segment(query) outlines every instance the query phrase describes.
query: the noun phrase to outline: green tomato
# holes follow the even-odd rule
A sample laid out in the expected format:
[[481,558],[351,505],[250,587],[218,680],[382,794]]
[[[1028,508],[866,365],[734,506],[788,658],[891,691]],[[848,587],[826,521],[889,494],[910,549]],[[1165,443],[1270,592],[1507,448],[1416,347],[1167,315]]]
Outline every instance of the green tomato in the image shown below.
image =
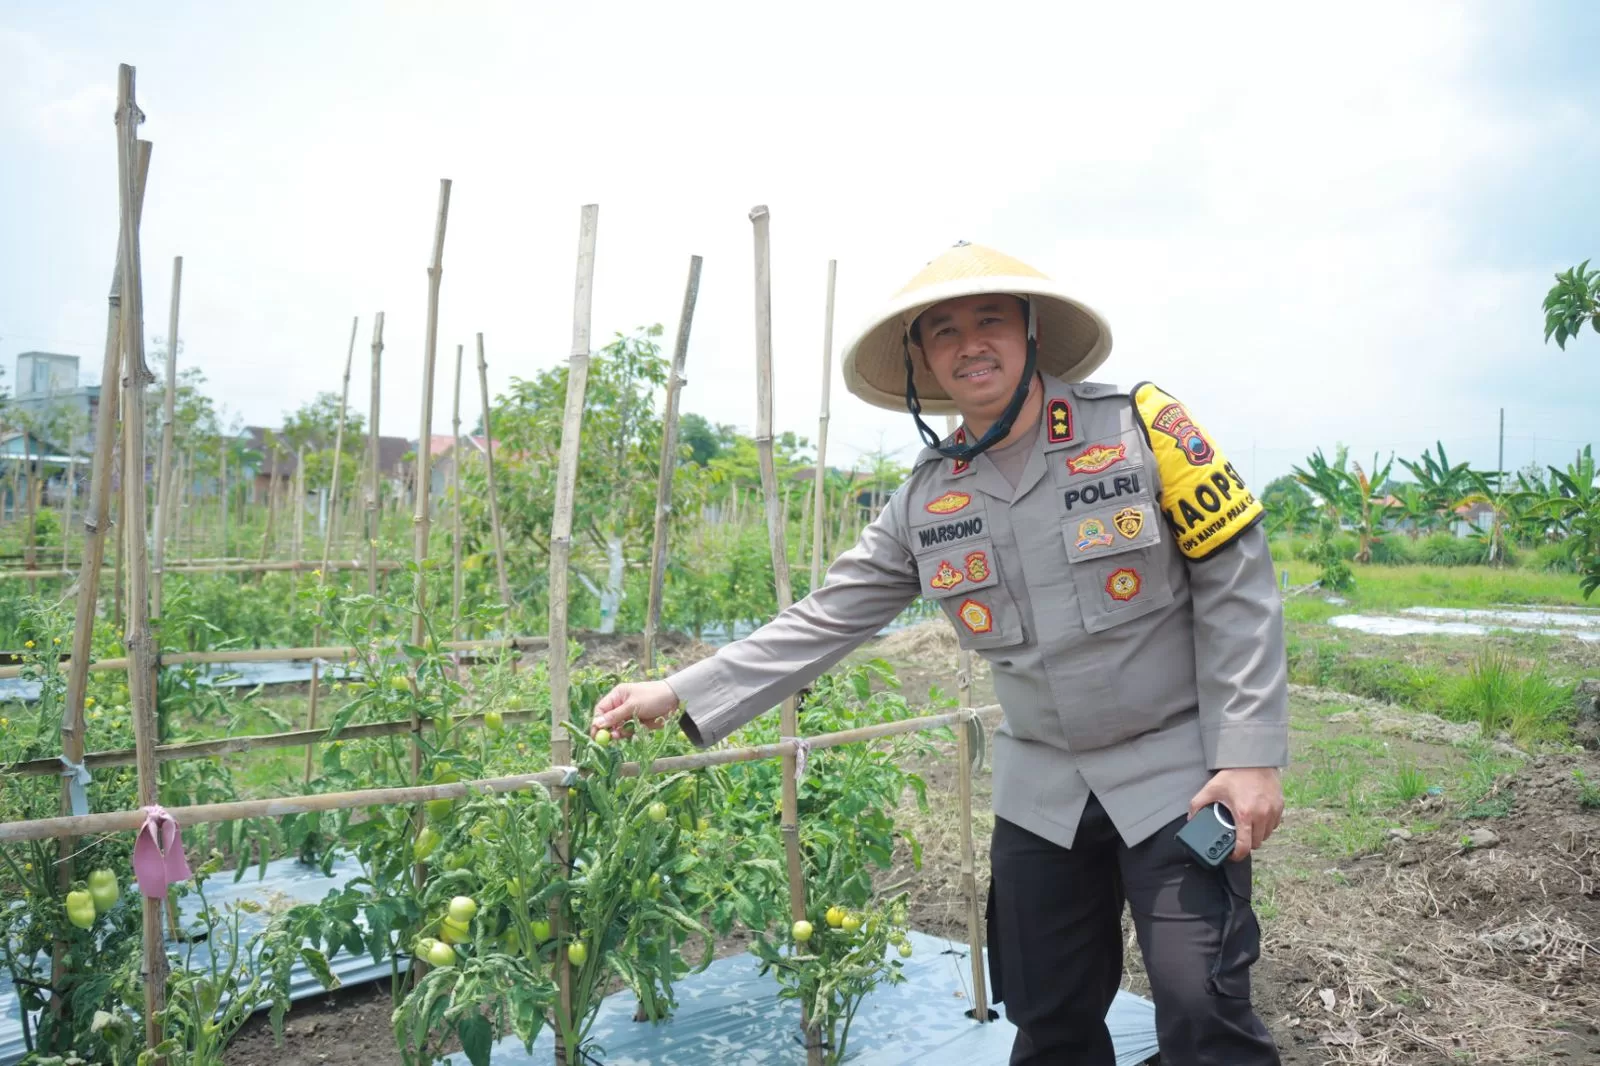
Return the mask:
[[550,939],[551,929],[549,921],[541,920],[535,920],[530,923],[532,933],[536,939],[542,942]]
[[568,947],[567,952],[569,961],[574,965],[578,966],[582,966],[587,958],[587,950],[585,945],[581,941],[571,943]]
[[791,930],[794,940],[801,943],[809,941],[813,935],[814,931],[812,924],[808,921],[802,920],[794,923]]
[[395,691],[405,693],[411,693],[410,681],[404,675],[394,675],[389,678],[389,686]]
[[67,892],[66,901],[66,908],[69,920],[77,928],[87,930],[93,926],[97,916],[93,896],[86,890],[75,890]]
[[463,925],[470,923],[478,911],[478,906],[473,898],[463,895],[452,898],[448,906],[448,914],[450,919]]
[[429,942],[424,958],[428,964],[436,968],[448,968],[456,962],[457,957],[455,951],[449,944],[435,940]]
[[845,913],[842,908],[835,906],[830,906],[826,912],[825,919],[828,925],[833,928],[840,928],[845,918]]
[[514,877],[507,879],[506,884],[507,892],[509,897],[514,900],[521,899],[523,894],[519,879]]
[[910,958],[913,953],[913,947],[909,941],[902,941],[898,947],[898,953],[903,958]]
[[610,731],[606,729],[601,729],[596,732],[593,739],[598,747],[605,748],[610,745],[612,738]]
[[430,826],[425,826],[417,836],[413,844],[413,859],[418,862],[423,862],[435,851],[442,839],[439,833]]
[[483,723],[487,730],[495,735],[504,732],[504,723],[502,711],[490,710],[483,713]]
[[841,925],[844,931],[848,933],[855,933],[862,927],[862,921],[860,917],[854,914],[847,914],[843,917]]
[[471,938],[470,927],[466,924],[457,922],[446,916],[441,923],[441,937],[448,944],[457,944],[469,942]]
[[118,883],[115,875],[110,869],[98,869],[90,873],[87,882],[89,892],[93,900],[97,914],[103,914],[115,904],[120,894]]
[[448,817],[454,806],[454,799],[435,799],[424,802],[428,820],[441,821]]
[[658,800],[650,804],[647,809],[648,816],[653,822],[660,823],[666,820],[668,813],[666,805]]

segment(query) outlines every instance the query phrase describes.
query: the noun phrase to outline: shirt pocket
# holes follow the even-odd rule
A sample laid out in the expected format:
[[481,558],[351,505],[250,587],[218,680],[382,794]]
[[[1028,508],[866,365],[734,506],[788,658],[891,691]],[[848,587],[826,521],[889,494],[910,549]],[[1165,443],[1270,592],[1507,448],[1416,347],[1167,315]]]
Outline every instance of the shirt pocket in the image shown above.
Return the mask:
[[981,649],[1008,647],[1020,643],[1024,637],[1020,614],[1012,597],[1001,581],[991,538],[974,539],[916,556],[922,595],[939,605],[953,625],[962,648]]
[[1145,454],[1135,430],[1091,443],[1078,454],[1087,460],[1053,464],[1052,475],[1062,510],[1061,527],[1064,544],[1085,627],[1090,632],[1100,632],[1149,614],[1171,604],[1174,597],[1167,568],[1169,556]]

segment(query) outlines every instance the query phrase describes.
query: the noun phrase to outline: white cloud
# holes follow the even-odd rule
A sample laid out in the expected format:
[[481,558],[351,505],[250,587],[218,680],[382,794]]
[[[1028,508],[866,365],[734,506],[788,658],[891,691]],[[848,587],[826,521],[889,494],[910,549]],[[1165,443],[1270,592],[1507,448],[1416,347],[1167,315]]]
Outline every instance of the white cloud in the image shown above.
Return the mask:
[[[228,11],[205,6],[115,40],[40,30],[0,33],[0,56],[27,50],[27,150],[40,156],[35,209],[53,212],[52,255],[74,262],[32,308],[0,306],[0,331],[96,337],[115,226],[109,100],[118,60],[136,61],[156,154],[144,234],[149,332],[163,332],[170,256],[186,256],[183,337],[226,403],[261,422],[338,383],[351,314],[363,319],[352,402],[366,409],[364,358],[373,310],[388,312],[384,430],[416,433],[427,260],[438,177],[454,179],[443,287],[440,357],[484,331],[495,385],[566,358],[579,205],[601,204],[594,341],[653,320],[673,327],[690,253],[706,257],[684,407],[749,429],[754,419],[750,205],[772,206],[778,427],[815,433],[826,260],[840,260],[831,456],[847,463],[862,448],[916,446],[907,416],[868,408],[845,393],[836,368],[853,327],[922,263],[959,238],[995,243],[1074,285],[1110,318],[1118,344],[1106,378],[1159,380],[1184,396],[1235,453],[1256,447],[1263,479],[1317,446],[1344,439],[1370,450],[1472,423],[1513,395],[1521,418],[1581,432],[1576,412],[1505,379],[1519,360],[1554,358],[1538,346],[1539,271],[1473,258],[1478,190],[1524,156],[1595,123],[1593,110],[1574,102],[1539,114],[1504,99],[1475,72],[1502,12],[1451,4],[1299,9],[1110,9],[1089,5],[812,5],[785,11],[686,6],[400,5]],[[435,427],[448,423],[448,389],[435,404]]]

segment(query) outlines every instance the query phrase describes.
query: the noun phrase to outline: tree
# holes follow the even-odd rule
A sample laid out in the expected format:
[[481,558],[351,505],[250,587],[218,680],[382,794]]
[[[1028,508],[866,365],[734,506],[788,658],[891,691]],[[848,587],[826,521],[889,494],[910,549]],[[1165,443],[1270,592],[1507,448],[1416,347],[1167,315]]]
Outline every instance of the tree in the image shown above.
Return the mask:
[[1548,292],[1543,304],[1546,320],[1544,339],[1547,344],[1553,335],[1560,348],[1564,351],[1566,341],[1578,335],[1586,321],[1596,332],[1600,334],[1600,269],[1588,271],[1589,259],[1564,273],[1555,275],[1556,283]]
[[[600,629],[609,632],[614,626],[627,569],[646,566],[654,516],[654,498],[663,425],[655,397],[666,382],[668,367],[655,340],[663,331],[657,324],[628,336],[620,335],[596,356],[589,369],[574,500],[572,572],[600,602]],[[528,379],[513,378],[508,391],[495,405],[496,456],[504,475],[502,517],[509,542],[531,543],[547,556],[569,369],[563,364]]]
[[1590,446],[1586,446],[1565,471],[1550,466],[1552,495],[1535,507],[1536,512],[1559,522],[1564,535],[1578,539],[1581,545],[1577,556],[1581,575],[1581,587],[1586,599],[1600,586],[1600,475]]
[[[334,461],[333,450],[337,438],[340,393],[325,391],[318,393],[314,399],[286,416],[281,430],[277,435],[283,449],[290,457],[305,447],[305,482],[308,489],[331,488]],[[348,487],[356,485],[361,460],[366,450],[364,418],[360,412],[347,406],[342,451],[341,485]]]
[[732,447],[737,435],[732,426],[720,424],[714,425],[701,415],[690,412],[681,414],[678,432],[679,445],[689,448],[689,460],[704,468],[713,460]]
[[1475,476],[1467,462],[1450,464],[1442,442],[1436,440],[1437,458],[1426,449],[1419,463],[1403,459],[1398,460],[1415,478],[1423,497],[1430,509],[1440,516],[1447,516],[1463,503],[1465,495],[1476,490],[1482,479]]

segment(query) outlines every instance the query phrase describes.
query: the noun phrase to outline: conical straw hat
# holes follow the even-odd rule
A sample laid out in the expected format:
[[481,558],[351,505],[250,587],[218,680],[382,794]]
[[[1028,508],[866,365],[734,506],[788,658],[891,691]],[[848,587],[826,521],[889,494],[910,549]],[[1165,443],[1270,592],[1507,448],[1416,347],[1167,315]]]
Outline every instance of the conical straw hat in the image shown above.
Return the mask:
[[[1105,361],[1111,350],[1110,328],[1096,311],[1070,296],[1039,271],[994,249],[962,242],[932,261],[890,300],[855,337],[845,353],[843,373],[846,386],[855,395],[876,406],[893,410],[906,410],[904,350],[911,324],[928,307],[952,298],[989,293],[1008,293],[1028,298],[1034,306],[1038,330],[1038,370],[1066,381],[1083,380]],[[915,387],[925,413],[955,412],[955,405],[922,363],[920,351],[912,344]]]

